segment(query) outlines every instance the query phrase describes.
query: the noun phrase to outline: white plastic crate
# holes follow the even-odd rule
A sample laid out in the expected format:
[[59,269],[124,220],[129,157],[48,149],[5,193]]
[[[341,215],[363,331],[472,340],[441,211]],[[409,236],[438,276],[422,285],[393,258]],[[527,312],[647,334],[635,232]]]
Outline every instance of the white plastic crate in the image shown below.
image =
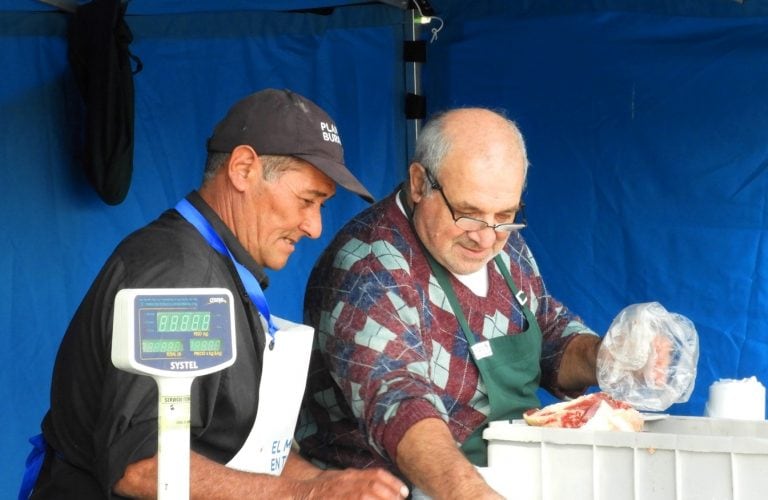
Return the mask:
[[546,500],[768,500],[768,422],[670,416],[664,419],[646,422],[644,432],[593,431],[570,429],[531,427],[521,421],[493,421],[483,433],[488,442],[488,468],[482,472],[491,485],[507,498]]

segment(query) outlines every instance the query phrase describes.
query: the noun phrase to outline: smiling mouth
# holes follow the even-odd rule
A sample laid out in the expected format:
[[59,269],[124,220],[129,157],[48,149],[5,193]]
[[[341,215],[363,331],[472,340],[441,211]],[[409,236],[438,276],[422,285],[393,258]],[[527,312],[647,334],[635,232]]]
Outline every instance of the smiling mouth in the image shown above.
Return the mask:
[[488,251],[487,249],[471,247],[467,247],[462,245],[460,245],[461,250],[466,254],[477,257],[483,257]]

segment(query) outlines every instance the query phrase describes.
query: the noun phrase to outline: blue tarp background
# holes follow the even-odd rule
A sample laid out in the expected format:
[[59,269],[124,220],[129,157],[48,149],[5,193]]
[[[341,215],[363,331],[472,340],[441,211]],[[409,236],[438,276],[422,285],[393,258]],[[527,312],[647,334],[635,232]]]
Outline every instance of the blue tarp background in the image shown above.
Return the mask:
[[768,17],[684,15],[602,10],[554,15],[550,12],[499,12],[458,23],[448,20],[438,42],[433,45],[424,90],[433,103],[448,106],[472,104],[506,108],[526,134],[531,163],[526,196],[530,226],[524,231],[552,291],[602,334],[618,311],[632,303],[655,301],[693,320],[699,332],[702,352],[696,390],[688,404],[672,406],[672,412],[701,415],[712,380],[755,376],[768,383],[768,206],[768,141]]
[[[444,0],[431,2],[445,22],[424,64],[424,91],[431,111],[451,106],[480,105],[506,109],[526,136],[531,166],[525,198],[530,226],[524,232],[552,292],[602,334],[623,306],[654,300],[694,321],[700,335],[701,355],[697,385],[690,402],[669,408],[673,413],[700,415],[712,380],[753,376],[768,383],[768,210],[766,206],[768,150],[768,6],[760,1],[640,2],[522,2]],[[337,119],[349,164],[376,197],[383,197],[397,185],[407,165],[401,51],[403,11],[383,4],[346,5],[327,15],[259,11],[255,9],[312,7],[334,2],[230,2],[226,11],[220,2],[132,1],[127,18],[135,39],[130,49],[143,60],[144,70],[136,76],[136,140],[133,185],[124,203],[107,207],[89,187],[76,161],[79,121],[76,89],[66,61],[66,15],[32,0],[0,0],[0,208],[5,215],[0,240],[0,360],[0,427],[0,498],[13,498],[22,473],[28,437],[36,432],[47,406],[50,375],[58,343],[82,295],[116,243],[198,185],[209,131],[234,100],[260,87],[289,87],[317,101]],[[273,274],[267,297],[278,314],[299,320],[306,274],[324,245],[342,223],[365,204],[341,189],[324,211],[324,234],[319,240],[302,242],[285,270]]]

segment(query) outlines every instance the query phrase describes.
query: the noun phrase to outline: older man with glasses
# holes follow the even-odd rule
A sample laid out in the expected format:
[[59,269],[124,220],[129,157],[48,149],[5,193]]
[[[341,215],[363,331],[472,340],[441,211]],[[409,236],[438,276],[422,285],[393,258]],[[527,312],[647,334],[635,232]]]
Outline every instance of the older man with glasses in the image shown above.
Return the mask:
[[319,331],[297,437],[305,456],[331,467],[387,467],[433,498],[498,498],[473,465],[486,465],[486,448],[481,433],[490,420],[519,418],[525,410],[541,405],[535,393],[540,386],[559,397],[578,395],[596,383],[595,360],[600,338],[547,291],[534,258],[519,231],[526,226],[522,198],[528,163],[523,137],[514,123],[488,109],[469,108],[449,111],[433,118],[422,130],[410,168],[408,181],[383,200],[356,216],[342,229],[315,266],[305,294],[305,319]]

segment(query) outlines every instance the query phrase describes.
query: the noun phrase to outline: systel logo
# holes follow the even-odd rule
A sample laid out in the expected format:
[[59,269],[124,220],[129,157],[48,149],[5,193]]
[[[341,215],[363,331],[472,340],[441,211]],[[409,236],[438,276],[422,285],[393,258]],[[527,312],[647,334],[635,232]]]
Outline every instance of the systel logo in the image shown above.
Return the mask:
[[225,298],[223,297],[210,297],[209,300],[209,304],[226,304],[227,302]]

